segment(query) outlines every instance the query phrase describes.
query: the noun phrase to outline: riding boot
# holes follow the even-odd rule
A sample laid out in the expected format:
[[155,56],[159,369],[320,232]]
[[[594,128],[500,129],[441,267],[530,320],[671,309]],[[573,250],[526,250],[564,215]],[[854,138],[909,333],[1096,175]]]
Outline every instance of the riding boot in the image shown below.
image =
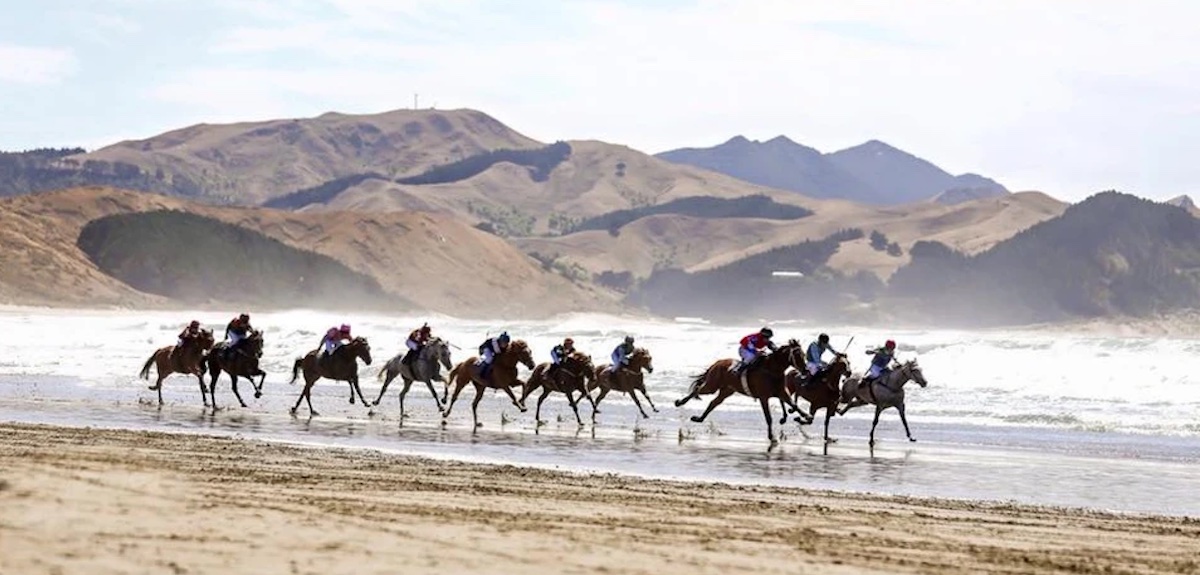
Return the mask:
[[413,360],[416,356],[417,351],[413,349],[409,349],[402,360],[402,364],[405,365],[411,366]]

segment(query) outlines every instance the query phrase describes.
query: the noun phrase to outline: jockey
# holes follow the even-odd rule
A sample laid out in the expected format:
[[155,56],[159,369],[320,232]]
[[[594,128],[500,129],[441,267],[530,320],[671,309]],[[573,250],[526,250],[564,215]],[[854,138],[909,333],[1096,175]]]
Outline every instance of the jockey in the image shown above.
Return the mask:
[[347,324],[343,324],[339,327],[333,327],[329,328],[318,346],[322,349],[321,356],[329,356],[346,341],[350,339],[350,326]]
[[777,351],[777,346],[770,340],[773,336],[773,331],[768,327],[764,327],[759,331],[748,335],[741,339],[739,345],[739,355],[741,360],[736,371],[739,376],[743,373],[762,356],[762,349],[767,348],[773,351]]
[[621,344],[618,345],[611,354],[612,368],[614,372],[620,369],[624,369],[628,368],[629,360],[629,356],[635,351],[633,336],[627,335]]
[[510,342],[510,337],[506,331],[496,337],[490,338],[480,345],[479,352],[481,357],[480,366],[480,377],[487,379],[490,375],[491,367],[496,355],[500,354],[507,349]]
[[225,335],[225,339],[229,342],[224,349],[224,354],[226,358],[236,349],[240,342],[254,331],[250,323],[250,318],[248,314],[242,313],[227,324]]
[[431,328],[425,323],[421,328],[412,331],[409,335],[406,341],[406,346],[408,351],[402,361],[403,364],[410,365],[413,360],[418,356],[420,352],[427,344],[431,336]]
[[835,350],[830,346],[828,334],[821,333],[816,341],[811,342],[807,348],[806,355],[806,365],[809,376],[814,376],[828,365],[822,358],[823,354],[828,351],[840,357],[844,357],[844,354]]
[[551,375],[555,373],[565,359],[571,354],[575,352],[573,338],[565,338],[561,344],[554,347],[551,351],[551,365],[547,371],[547,375]]
[[895,355],[895,351],[896,343],[892,340],[887,340],[883,347],[867,351],[867,355],[874,355],[869,369],[867,375],[863,380],[872,380],[885,375],[890,372],[892,363],[896,362]]
[[177,343],[176,347],[182,347],[183,343],[200,335],[200,323],[196,320],[192,320],[181,332],[178,337]]

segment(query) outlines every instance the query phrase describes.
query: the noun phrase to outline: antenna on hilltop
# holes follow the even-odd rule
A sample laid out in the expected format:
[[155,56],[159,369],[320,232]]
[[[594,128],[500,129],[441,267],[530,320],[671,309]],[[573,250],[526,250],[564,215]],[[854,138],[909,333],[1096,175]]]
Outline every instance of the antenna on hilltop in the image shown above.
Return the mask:
[[414,92],[414,102],[413,109],[416,110],[418,109],[418,94]]

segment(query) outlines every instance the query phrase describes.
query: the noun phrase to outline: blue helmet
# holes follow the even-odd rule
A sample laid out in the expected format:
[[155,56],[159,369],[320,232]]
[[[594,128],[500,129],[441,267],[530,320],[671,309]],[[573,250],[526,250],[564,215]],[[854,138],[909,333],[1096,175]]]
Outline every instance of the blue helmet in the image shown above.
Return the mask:
[[503,344],[506,344],[510,342],[510,337],[506,331],[502,332],[498,338],[498,341]]

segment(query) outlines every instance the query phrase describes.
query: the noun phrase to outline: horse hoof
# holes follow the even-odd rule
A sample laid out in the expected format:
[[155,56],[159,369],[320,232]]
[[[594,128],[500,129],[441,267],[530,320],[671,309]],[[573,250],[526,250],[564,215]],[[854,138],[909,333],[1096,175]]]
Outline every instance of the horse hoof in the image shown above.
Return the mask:
[[148,386],[148,389],[152,391],[153,391],[157,390],[157,388],[153,386]]
[[693,422],[698,423],[702,423],[703,421],[702,417],[696,416],[691,416],[690,419]]
[[256,392],[254,396],[257,400],[258,399],[262,397],[262,393],[260,392]]
[[917,440],[915,438],[909,437],[910,442],[916,442]]
[[827,443],[835,443],[838,441],[837,438],[827,437],[825,439],[826,444]]
[[547,421],[543,420],[537,420],[536,425],[537,427],[541,427],[547,425]]
[[684,400],[676,400],[673,404],[677,407],[681,407],[685,402]]
[[294,416],[297,414],[297,409],[295,408],[293,408],[289,410],[290,414]]
[[476,428],[481,428],[483,427],[483,423],[481,422],[477,422],[475,425]]

